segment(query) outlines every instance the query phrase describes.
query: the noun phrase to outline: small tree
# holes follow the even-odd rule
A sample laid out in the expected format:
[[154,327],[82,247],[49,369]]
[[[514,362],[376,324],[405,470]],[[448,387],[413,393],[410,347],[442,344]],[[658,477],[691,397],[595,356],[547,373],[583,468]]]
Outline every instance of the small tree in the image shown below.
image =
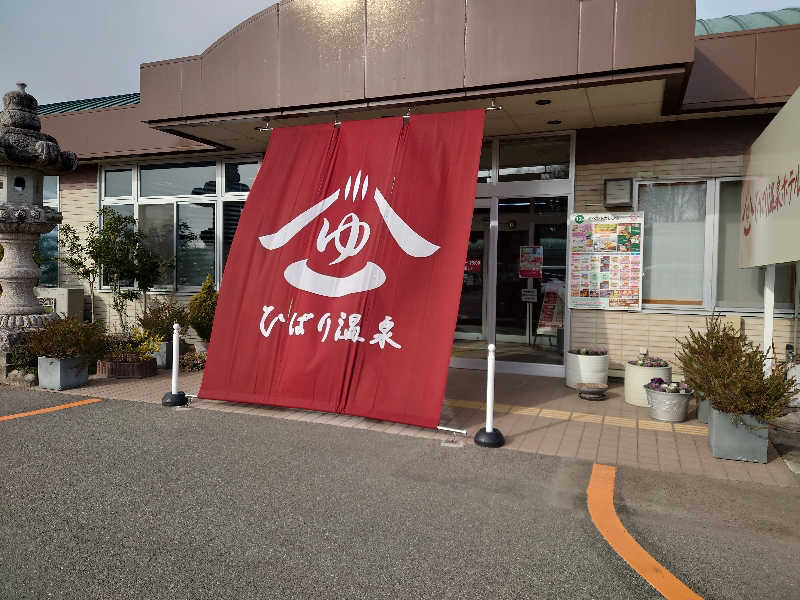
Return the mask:
[[191,298],[188,303],[189,323],[195,330],[200,338],[206,342],[210,341],[218,294],[215,289],[213,281],[209,273],[204,281],[200,291]]
[[[85,225],[85,233],[82,240],[70,225],[62,225],[60,260],[70,268],[75,275],[89,283],[92,306],[92,319],[94,323],[94,296],[97,282],[101,275],[105,278],[112,290],[112,306],[118,317],[123,332],[129,332],[126,303],[141,298],[140,290],[144,292],[146,309],[146,292],[153,288],[167,264],[159,260],[147,246],[144,234],[136,230],[135,217],[121,215],[109,208],[103,208],[98,213],[99,226],[94,221]],[[138,290],[127,288],[138,282]]]
[[69,224],[60,225],[59,238],[60,251],[57,259],[69,268],[72,273],[78,278],[86,281],[89,285],[91,304],[91,322],[95,322],[94,301],[96,284],[101,272],[101,260],[94,251],[95,245],[90,245],[88,241],[98,236],[98,225],[94,222],[90,222],[85,227],[85,240],[81,240],[76,230]]

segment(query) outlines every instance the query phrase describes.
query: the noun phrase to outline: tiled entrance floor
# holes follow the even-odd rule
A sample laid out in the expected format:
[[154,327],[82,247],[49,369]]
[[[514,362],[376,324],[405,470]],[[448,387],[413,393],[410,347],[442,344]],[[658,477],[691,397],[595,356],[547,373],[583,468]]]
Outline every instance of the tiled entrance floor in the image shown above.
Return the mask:
[[[565,387],[563,379],[506,374],[498,374],[495,383],[495,425],[506,437],[505,449],[575,458],[607,464],[628,465],[652,470],[700,475],[717,478],[784,486],[799,486],[800,479],[791,472],[771,445],[768,464],[713,459],[709,448],[707,427],[694,419],[694,407],[690,408],[690,421],[674,424],[650,420],[647,408],[632,406],[624,402],[621,384],[612,385],[607,400],[597,402],[580,400],[574,390]],[[335,414],[199,399],[192,402],[192,407],[338,425],[447,441],[453,439],[450,434],[406,425]],[[485,372],[450,369],[440,425],[467,430],[470,437],[485,423]],[[170,373],[164,372],[155,377],[142,380],[111,380],[92,378],[88,387],[62,392],[67,394],[158,403],[170,386]],[[200,387],[201,373],[181,375],[180,388],[188,394],[196,394]]]

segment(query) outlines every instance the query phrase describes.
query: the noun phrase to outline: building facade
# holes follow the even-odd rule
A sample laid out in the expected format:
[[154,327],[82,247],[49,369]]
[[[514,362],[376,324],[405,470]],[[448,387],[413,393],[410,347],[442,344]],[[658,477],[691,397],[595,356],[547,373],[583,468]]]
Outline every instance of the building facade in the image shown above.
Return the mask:
[[[209,273],[220,286],[228,251],[272,128],[333,121],[488,107],[478,184],[451,366],[482,369],[488,339],[498,340],[498,371],[563,376],[564,352],[571,347],[601,346],[609,349],[612,373],[643,348],[668,360],[674,359],[676,340],[714,311],[738,317],[748,335],[760,342],[763,312],[763,269],[738,269],[739,212],[745,152],[800,83],[800,9],[696,23],[693,0],[572,0],[558,3],[545,0],[405,0],[283,0],[238,25],[199,55],[142,64],[140,93],[40,106],[43,129],[80,155],[82,167],[58,181],[57,201],[66,221],[81,230],[103,206],[133,217],[159,255],[174,262],[155,292],[188,299]],[[568,223],[569,214],[635,210],[644,212],[642,311],[569,310],[565,301],[570,274]],[[797,340],[797,265],[785,264],[776,266],[775,344],[778,355]],[[520,278],[520,247],[541,246],[543,262],[540,279]],[[630,203],[609,207],[605,191],[607,180],[630,180]],[[109,293],[99,293],[95,313],[111,321]],[[61,268],[56,277],[59,287],[82,285]]]

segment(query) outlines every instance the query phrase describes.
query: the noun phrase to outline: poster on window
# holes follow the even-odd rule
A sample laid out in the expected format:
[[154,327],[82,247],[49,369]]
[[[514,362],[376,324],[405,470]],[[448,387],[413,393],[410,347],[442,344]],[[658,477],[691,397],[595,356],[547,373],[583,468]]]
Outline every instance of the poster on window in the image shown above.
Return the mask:
[[543,246],[520,246],[519,278],[542,279],[543,251]]
[[642,252],[644,221],[642,212],[629,213],[574,213],[569,217],[570,266],[569,307],[578,309],[641,310]]

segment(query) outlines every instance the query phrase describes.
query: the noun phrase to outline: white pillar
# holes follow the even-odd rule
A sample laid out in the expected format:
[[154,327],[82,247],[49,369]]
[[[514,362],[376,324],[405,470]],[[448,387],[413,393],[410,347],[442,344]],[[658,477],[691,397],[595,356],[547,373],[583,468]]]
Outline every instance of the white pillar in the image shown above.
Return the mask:
[[773,331],[774,305],[775,264],[771,264],[766,267],[764,287],[764,313],[763,318],[764,322],[763,341],[763,350],[769,356],[764,366],[765,377],[770,374],[773,366],[772,355]]

